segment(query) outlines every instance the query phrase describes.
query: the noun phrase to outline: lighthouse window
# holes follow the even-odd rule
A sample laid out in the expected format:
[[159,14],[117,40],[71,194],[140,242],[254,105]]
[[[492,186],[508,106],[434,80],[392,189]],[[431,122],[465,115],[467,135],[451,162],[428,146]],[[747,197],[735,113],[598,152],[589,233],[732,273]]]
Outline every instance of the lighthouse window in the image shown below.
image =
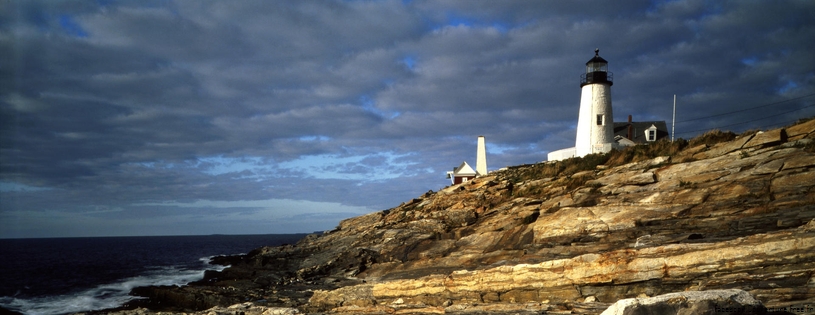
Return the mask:
[[602,63],[598,62],[592,62],[588,64],[587,65],[587,73],[596,72],[607,72],[607,64]]
[[599,114],[598,116],[597,114],[597,119],[596,124],[599,125],[604,125],[604,116],[603,114]]

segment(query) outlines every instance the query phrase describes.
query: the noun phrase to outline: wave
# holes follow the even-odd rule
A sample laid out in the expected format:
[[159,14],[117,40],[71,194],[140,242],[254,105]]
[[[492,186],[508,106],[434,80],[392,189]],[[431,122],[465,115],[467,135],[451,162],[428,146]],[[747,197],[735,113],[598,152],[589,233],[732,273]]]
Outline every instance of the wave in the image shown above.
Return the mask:
[[190,269],[176,266],[166,267],[149,267],[149,271],[137,276],[122,279],[112,283],[104,284],[85,290],[70,294],[29,298],[5,297],[0,297],[0,306],[29,315],[59,315],[80,312],[113,308],[121,306],[137,298],[128,294],[133,288],[147,286],[160,286],[185,285],[191,282],[201,280],[206,270],[214,270],[221,271],[229,266],[209,265],[210,257],[199,258],[205,264],[200,268]]

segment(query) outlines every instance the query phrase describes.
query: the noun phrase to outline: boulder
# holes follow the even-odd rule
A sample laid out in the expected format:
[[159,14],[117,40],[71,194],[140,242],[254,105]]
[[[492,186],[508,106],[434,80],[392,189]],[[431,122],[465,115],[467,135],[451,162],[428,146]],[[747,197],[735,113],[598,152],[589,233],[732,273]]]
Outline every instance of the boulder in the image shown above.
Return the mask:
[[805,122],[797,124],[786,129],[786,131],[790,141],[795,140],[806,138],[812,138],[815,133],[815,119],[811,119]]
[[644,298],[631,298],[618,301],[600,314],[602,315],[712,315],[717,314],[754,315],[766,314],[767,310],[761,303],[745,291],[737,289],[727,290],[691,291],[665,294],[659,296]]
[[775,129],[769,131],[756,133],[748,142],[744,144],[743,148],[748,149],[746,148],[764,147],[778,145],[782,143],[787,141],[787,134],[785,129]]

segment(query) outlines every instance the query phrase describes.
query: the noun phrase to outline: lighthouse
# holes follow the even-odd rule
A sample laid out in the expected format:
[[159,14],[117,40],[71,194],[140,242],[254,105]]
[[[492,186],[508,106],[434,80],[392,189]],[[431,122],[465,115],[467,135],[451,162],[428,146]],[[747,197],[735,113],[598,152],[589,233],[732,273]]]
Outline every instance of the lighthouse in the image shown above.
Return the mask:
[[575,145],[575,156],[580,157],[594,153],[605,153],[612,149],[614,141],[614,128],[611,97],[611,87],[613,83],[612,73],[608,71],[608,62],[599,56],[599,49],[595,49],[595,56],[586,63],[586,73],[582,74],[580,82],[581,90],[581,95]]
[[614,123],[613,118],[610,86],[614,85],[612,73],[608,71],[608,62],[599,56],[599,49],[595,49],[595,56],[586,63],[586,70],[580,79],[581,95],[576,135],[575,147],[562,149],[549,152],[547,156],[549,161],[558,161],[576,157],[581,157],[595,153],[606,153],[615,148],[652,143],[669,135],[664,121],[633,122],[630,114],[627,122]]

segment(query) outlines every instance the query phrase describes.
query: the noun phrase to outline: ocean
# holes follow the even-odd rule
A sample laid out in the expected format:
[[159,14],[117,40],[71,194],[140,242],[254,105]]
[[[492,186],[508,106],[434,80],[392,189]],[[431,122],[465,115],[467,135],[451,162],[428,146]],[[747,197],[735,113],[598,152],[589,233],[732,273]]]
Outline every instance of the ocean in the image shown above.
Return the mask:
[[182,285],[202,279],[205,270],[222,270],[225,266],[209,265],[209,259],[214,256],[244,254],[258,247],[292,244],[303,238],[306,234],[270,234],[266,235],[225,235],[191,236],[68,238],[32,239],[0,239],[0,307],[30,315],[56,315],[118,307],[134,298],[128,294],[133,287],[156,285]]

